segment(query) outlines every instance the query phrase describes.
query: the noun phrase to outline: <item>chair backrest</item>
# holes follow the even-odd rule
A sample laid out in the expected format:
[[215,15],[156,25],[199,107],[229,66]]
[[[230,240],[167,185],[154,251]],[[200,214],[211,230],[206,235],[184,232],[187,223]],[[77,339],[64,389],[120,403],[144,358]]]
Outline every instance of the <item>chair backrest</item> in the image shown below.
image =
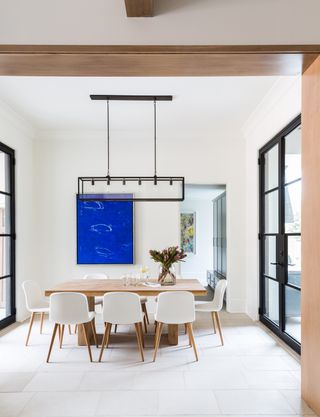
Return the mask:
[[137,294],[128,292],[112,292],[106,293],[103,297],[103,310],[102,314],[104,322],[107,322],[113,324],[130,324],[137,323],[142,321],[142,311],[141,307],[140,298]]
[[184,291],[173,291],[159,294],[155,316],[155,320],[159,322],[170,324],[177,324],[190,323],[195,320],[195,308],[194,297],[192,293]]
[[89,311],[87,298],[84,294],[72,292],[66,292],[62,293],[55,293],[50,296],[50,311],[49,316],[51,321],[60,324],[78,324],[85,323],[89,321]]
[[220,279],[217,284],[215,288],[214,297],[212,301],[212,304],[215,311],[219,311],[222,309],[223,305],[224,295],[226,290],[227,284],[227,280],[225,279]]
[[83,276],[83,279],[108,279],[108,276],[106,274],[102,273],[90,273],[92,274],[87,274]]
[[36,282],[31,280],[27,280],[22,283],[22,288],[25,296],[26,304],[27,309],[30,310],[42,307],[44,302],[44,297],[40,287]]

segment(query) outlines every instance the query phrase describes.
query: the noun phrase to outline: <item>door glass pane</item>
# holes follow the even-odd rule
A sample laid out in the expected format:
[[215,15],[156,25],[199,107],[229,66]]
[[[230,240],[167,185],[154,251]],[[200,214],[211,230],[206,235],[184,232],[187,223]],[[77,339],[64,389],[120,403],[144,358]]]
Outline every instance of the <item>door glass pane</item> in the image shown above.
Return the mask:
[[265,195],[265,233],[278,233],[278,192],[277,190],[272,192]]
[[265,280],[265,315],[276,324],[279,325],[279,285],[277,282],[267,278]]
[[9,166],[10,159],[9,155],[0,151],[0,191],[9,192],[10,192],[10,188],[9,173],[10,173]]
[[222,215],[220,220],[221,222],[222,242],[222,246],[221,250],[222,254],[222,273],[225,277],[226,275],[226,227],[226,198],[224,195],[221,199],[222,203]]
[[220,198],[217,202],[217,213],[218,223],[217,227],[218,245],[217,243],[218,248],[217,265],[217,270],[220,274],[221,272],[221,200]]
[[0,194],[0,234],[9,234],[11,229],[10,224],[10,207],[11,197],[3,194]]
[[285,233],[301,233],[301,180],[294,183],[286,186],[285,187]]
[[301,287],[301,236],[287,236],[288,258],[288,281],[289,283],[298,287]]
[[11,278],[8,278],[0,280],[0,320],[10,316],[11,314],[11,287],[10,289],[11,282]]
[[276,272],[276,265],[271,264],[276,262],[276,236],[266,236],[265,238],[264,247],[265,253],[265,257],[264,274],[269,276],[270,277],[275,278],[277,277]]
[[276,145],[267,152],[266,152],[264,156],[265,158],[265,191],[278,187],[278,145]]
[[6,237],[0,236],[0,277],[9,275],[11,274],[10,259],[10,247],[11,239],[10,237]]
[[295,180],[301,178],[301,130],[300,126],[285,137],[285,182],[287,183]]
[[300,342],[301,340],[301,305],[300,307],[301,299],[301,291],[286,286],[285,289],[285,331],[295,339]]

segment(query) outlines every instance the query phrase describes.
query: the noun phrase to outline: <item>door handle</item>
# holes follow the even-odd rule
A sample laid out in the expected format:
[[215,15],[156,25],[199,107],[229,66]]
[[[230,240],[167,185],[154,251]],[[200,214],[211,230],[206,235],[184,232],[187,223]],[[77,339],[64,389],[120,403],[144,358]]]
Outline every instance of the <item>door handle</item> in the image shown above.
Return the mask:
[[269,264],[273,265],[277,265],[281,266],[285,265],[281,262],[272,262]]

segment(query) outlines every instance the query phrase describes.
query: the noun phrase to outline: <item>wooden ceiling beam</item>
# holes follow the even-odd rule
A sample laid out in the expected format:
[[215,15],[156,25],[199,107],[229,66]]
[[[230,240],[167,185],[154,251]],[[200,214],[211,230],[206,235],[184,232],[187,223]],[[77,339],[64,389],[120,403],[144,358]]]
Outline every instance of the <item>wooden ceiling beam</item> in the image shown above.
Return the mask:
[[275,45],[253,46],[218,46],[210,45],[176,46],[160,45],[152,46],[126,45],[31,45],[0,45],[0,76],[10,75],[15,76],[236,76],[297,75],[303,73],[308,67],[320,54],[320,45]]
[[153,7],[154,9],[154,0],[125,0],[125,5],[126,9],[127,17],[152,17],[154,12]]

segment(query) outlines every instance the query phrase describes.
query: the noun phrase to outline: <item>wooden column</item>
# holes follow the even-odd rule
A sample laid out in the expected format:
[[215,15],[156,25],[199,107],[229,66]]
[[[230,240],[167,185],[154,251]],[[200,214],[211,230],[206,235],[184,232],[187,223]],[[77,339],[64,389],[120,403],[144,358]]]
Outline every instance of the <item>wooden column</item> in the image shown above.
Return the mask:
[[320,57],[318,57],[304,73],[302,77],[302,360],[302,398],[320,416]]

